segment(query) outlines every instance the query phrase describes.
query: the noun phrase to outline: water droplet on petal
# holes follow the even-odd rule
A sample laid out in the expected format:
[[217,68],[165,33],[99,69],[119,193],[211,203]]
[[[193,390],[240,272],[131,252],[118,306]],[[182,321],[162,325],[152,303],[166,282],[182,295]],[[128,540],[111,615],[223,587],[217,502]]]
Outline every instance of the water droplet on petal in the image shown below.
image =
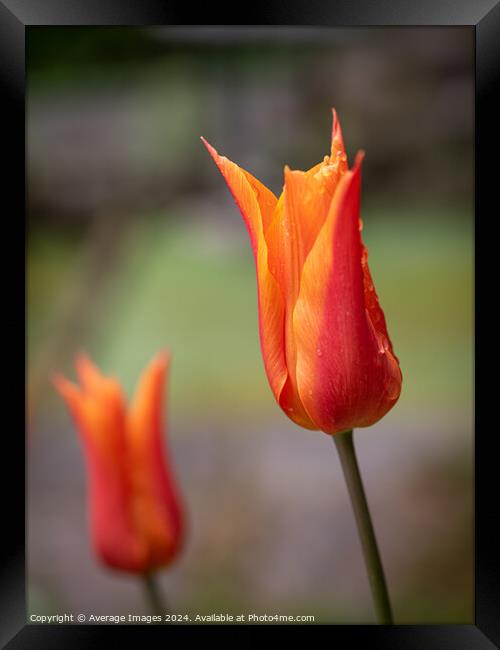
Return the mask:
[[378,342],[379,343],[378,356],[380,357],[386,354],[386,353],[389,349],[389,343],[386,337],[382,335]]

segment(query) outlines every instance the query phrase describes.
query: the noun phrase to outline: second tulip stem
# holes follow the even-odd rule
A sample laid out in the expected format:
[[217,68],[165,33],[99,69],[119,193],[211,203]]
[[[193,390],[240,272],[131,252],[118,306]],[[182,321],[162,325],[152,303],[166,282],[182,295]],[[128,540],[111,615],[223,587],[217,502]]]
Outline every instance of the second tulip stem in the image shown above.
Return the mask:
[[372,522],[355,452],[352,430],[332,436],[338,452],[349,493],[355,517],[369,579],[377,617],[378,621],[383,624],[393,624],[391,608],[383,569]]
[[162,620],[164,615],[168,613],[168,609],[162,596],[156,579],[153,574],[145,574],[143,577],[144,586],[147,599],[153,614],[162,616]]

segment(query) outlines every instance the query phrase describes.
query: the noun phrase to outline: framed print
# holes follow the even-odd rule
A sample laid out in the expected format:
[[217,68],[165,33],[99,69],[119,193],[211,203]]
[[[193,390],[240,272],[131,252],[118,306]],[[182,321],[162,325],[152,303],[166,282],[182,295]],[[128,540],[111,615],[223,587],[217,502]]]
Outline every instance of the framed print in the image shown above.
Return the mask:
[[[207,25],[189,25],[183,8],[173,3],[0,2],[0,7],[7,211],[13,249],[24,238],[25,307],[25,352],[25,437],[17,424],[6,433],[5,512],[1,640],[6,648],[106,647],[118,638],[153,647],[171,637],[196,639],[212,629],[238,637],[252,628],[291,628],[300,635],[322,629],[336,642],[365,644],[375,648],[493,648],[500,640],[498,617],[498,555],[491,528],[495,519],[493,435],[478,418],[484,391],[475,391],[476,302],[484,287],[477,253],[497,169],[484,161],[498,135],[494,90],[498,79],[500,7],[492,0],[466,5],[442,2],[333,3],[331,7],[269,5],[264,15],[249,9],[248,26],[214,9]],[[7,282],[14,294],[9,321],[22,292]]]

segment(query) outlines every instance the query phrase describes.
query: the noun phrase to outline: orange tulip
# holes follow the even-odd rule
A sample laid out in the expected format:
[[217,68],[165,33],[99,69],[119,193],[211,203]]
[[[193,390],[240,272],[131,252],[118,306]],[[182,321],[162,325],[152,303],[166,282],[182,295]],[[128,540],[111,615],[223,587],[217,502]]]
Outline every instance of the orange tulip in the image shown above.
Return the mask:
[[103,562],[111,567],[136,573],[148,573],[157,568],[171,563],[179,552],[183,539],[183,514],[172,472],[162,442],[163,394],[169,357],[166,353],[157,355],[142,375],[132,402],[127,406],[120,384],[115,378],[103,376],[87,357],[82,355],[77,358],[76,366],[81,388],[59,376],[55,380],[56,388],[66,401],[84,446],[88,474],[89,504],[92,535],[97,553]]
[[260,341],[267,375],[276,400],[285,413],[300,426],[333,434],[375,423],[389,411],[399,397],[402,379],[401,372],[388,335],[384,316],[374,288],[367,261],[367,251],[361,240],[360,189],[362,153],[358,153],[353,168],[349,170],[339,121],[334,110],[331,153],[307,172],[284,169],[284,189],[279,199],[254,177],[223,156],[202,139],[224,178],[242,214],[249,232],[255,260],[258,289]]

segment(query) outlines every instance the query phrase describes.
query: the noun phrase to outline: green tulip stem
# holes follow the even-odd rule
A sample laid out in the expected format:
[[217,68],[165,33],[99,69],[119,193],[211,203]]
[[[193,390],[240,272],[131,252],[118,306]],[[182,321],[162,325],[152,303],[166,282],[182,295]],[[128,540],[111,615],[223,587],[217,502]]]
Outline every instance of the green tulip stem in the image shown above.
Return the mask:
[[151,612],[155,615],[163,616],[168,613],[168,609],[160,591],[156,577],[151,573],[143,574],[143,582],[146,596]]
[[343,433],[332,436],[338,452],[354,513],[368,575],[378,622],[382,624],[393,624],[391,607],[382,565],[372,522],[355,452],[352,429]]

